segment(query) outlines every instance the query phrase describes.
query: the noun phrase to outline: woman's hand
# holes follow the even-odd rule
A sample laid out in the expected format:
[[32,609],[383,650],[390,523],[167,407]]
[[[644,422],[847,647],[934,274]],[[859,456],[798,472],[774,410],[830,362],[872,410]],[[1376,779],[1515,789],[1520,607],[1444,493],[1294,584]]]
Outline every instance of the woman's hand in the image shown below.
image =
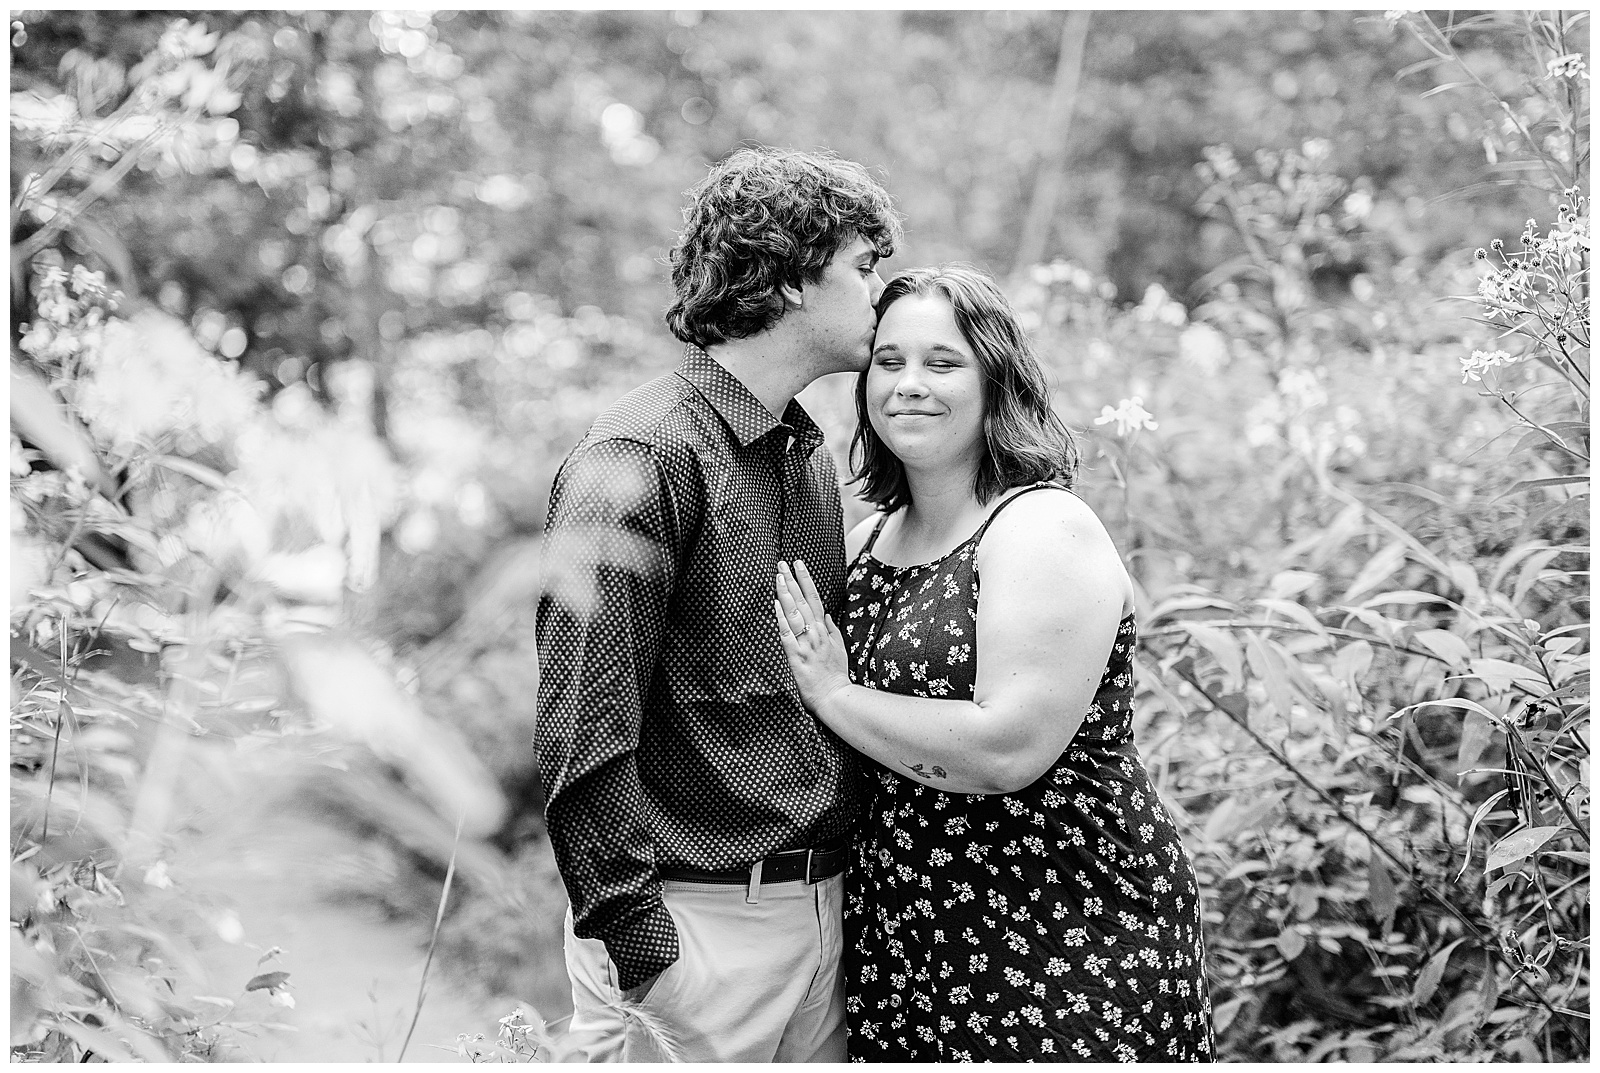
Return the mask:
[[787,562],[779,561],[776,580],[777,596],[774,604],[780,640],[806,707],[820,717],[832,696],[850,687],[847,652],[843,636],[826,612],[819,593],[803,561],[796,560],[792,569]]

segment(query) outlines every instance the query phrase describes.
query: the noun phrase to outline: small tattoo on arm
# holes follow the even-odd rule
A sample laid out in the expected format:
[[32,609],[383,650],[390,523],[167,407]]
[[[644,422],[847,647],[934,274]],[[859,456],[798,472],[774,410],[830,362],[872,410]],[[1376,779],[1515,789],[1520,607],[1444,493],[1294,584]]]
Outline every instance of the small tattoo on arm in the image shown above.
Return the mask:
[[910,764],[902,762],[903,766],[907,767],[915,774],[924,779],[938,778],[943,779],[947,777],[946,771],[940,766],[934,765],[926,769],[922,763]]

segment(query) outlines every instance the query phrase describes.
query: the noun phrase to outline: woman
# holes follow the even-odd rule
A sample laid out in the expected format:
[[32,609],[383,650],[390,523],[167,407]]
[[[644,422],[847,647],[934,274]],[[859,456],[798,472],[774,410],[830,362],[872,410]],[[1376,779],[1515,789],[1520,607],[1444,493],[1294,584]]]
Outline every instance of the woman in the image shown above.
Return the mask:
[[855,455],[864,496],[882,509],[850,534],[844,631],[828,618],[803,562],[780,567],[776,607],[780,636],[805,702],[821,721],[873,762],[876,785],[846,888],[845,957],[850,1056],[856,1060],[1210,1060],[1212,1044],[1197,887],[1191,863],[1151,784],[1132,739],[1133,587],[1102,524],[1070,490],[1078,457],[1071,435],[1050,409],[1045,380],[1010,306],[991,278],[960,265],[913,271],[891,281],[881,298],[872,362],[858,380]]

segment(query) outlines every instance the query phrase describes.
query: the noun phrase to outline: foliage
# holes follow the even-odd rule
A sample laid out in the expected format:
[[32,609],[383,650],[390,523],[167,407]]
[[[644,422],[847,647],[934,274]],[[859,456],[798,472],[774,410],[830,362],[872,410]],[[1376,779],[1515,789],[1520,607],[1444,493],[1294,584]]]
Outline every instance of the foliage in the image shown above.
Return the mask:
[[[1056,66],[1063,12],[728,12],[215,12],[192,24],[155,12],[20,12],[13,25],[12,757],[14,1058],[223,1058],[292,994],[281,955],[251,980],[200,987],[202,953],[239,927],[200,879],[251,839],[250,816],[310,801],[373,836],[373,861],[329,865],[351,889],[433,922],[439,956],[545,1008],[561,895],[541,834],[529,738],[536,681],[529,633],[543,508],[553,468],[600,408],[677,357],[658,322],[681,195],[709,161],[745,140],[824,145],[882,170],[910,221],[906,263],[962,258],[1005,269],[1046,158],[1036,129]],[[1141,743],[1202,874],[1222,1055],[1240,1060],[1582,1058],[1588,1001],[1588,265],[1586,12],[1444,14],[1095,12],[1047,262],[1007,280],[1093,461],[1081,486],[1127,553],[1141,590]],[[488,1062],[571,1057],[575,1043],[524,1007],[491,1043],[463,1038],[461,1056]],[[849,395],[833,382],[807,397],[836,452],[848,438]],[[207,818],[232,808],[242,817],[224,838]],[[459,898],[433,896],[453,873]]]
[[[236,862],[255,831],[248,818],[306,791],[330,763],[346,770],[345,796],[381,798],[390,781],[373,759],[404,775],[412,789],[395,794],[414,843],[448,814],[469,827],[473,843],[499,825],[502,804],[474,759],[422,714],[366,649],[337,636],[345,593],[371,585],[380,531],[395,515],[393,464],[371,434],[285,392],[264,407],[256,380],[202,348],[182,323],[121,293],[80,260],[84,209],[143,160],[180,151],[201,113],[230,108],[223,70],[195,62],[217,42],[204,28],[177,21],[106,121],[71,111],[13,111],[13,134],[38,170],[20,186],[13,263],[27,277],[12,346],[11,529],[12,1048],[14,1060],[218,1060],[238,1054],[246,1036],[272,1022],[273,1006],[293,1006],[290,975],[269,949],[256,976],[211,991],[200,956],[208,943],[242,941],[240,922],[206,880],[218,860]],[[477,847],[477,878],[493,877],[497,857]]]
[[[1243,255],[1212,274],[1210,298],[1190,315],[1156,290],[1131,311],[1104,303],[1091,275],[1067,263],[1036,271],[1019,293],[1057,366],[1065,400],[1109,398],[1096,439],[1104,463],[1084,489],[1126,538],[1143,584],[1141,738],[1202,873],[1221,1054],[1238,1060],[1560,1060],[1588,1055],[1588,572],[1588,203],[1568,188],[1547,231],[1530,222],[1518,251],[1453,261],[1424,276],[1402,264],[1353,276],[1347,297],[1316,286],[1316,272],[1371,244],[1357,191],[1319,167],[1320,145],[1297,152],[1258,154],[1249,168],[1222,149],[1207,153],[1205,204],[1236,228]],[[1483,326],[1462,335],[1459,311],[1429,299],[1475,289]],[[1452,370],[1485,390],[1443,395]],[[1495,448],[1510,416],[1516,445]]]

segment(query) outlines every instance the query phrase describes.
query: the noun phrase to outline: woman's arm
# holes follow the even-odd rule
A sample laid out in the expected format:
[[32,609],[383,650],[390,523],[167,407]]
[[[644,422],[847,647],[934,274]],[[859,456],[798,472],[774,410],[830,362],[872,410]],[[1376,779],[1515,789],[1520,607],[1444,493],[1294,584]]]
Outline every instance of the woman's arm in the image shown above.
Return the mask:
[[1029,494],[994,521],[980,546],[978,565],[982,580],[977,622],[978,677],[972,702],[932,700],[874,690],[849,683],[843,637],[822,612],[820,599],[802,564],[797,575],[780,566],[777,606],[780,636],[808,708],[846,742],[886,766],[952,792],[985,793],[1010,792],[1029,785],[1050,768],[1081,725],[1100,682],[1131,587],[1112,542],[1093,512],[1074,495],[1043,492]]

